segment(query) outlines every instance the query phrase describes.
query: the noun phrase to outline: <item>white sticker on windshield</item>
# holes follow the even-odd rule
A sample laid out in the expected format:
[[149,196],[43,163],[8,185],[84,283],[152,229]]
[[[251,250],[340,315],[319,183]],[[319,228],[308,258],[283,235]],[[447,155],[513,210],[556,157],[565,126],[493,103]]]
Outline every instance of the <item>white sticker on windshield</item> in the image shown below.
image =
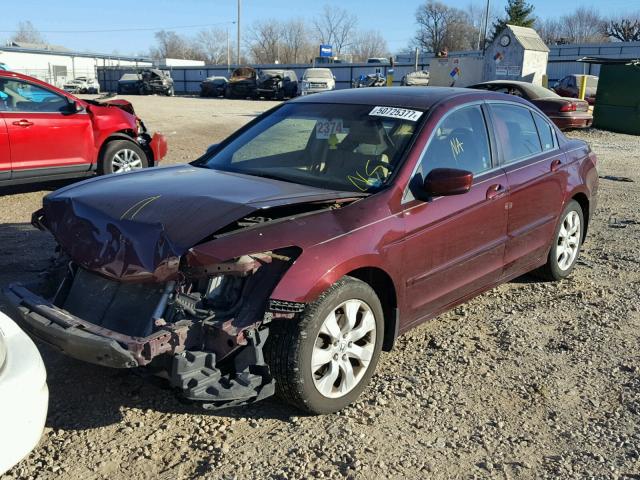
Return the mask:
[[369,115],[374,116],[380,116],[385,117],[402,119],[411,121],[415,122],[420,118],[423,112],[414,110],[393,107],[379,106],[375,106],[369,114]]
[[319,120],[316,125],[316,139],[328,139],[334,134],[344,134],[348,133],[348,129],[343,127],[343,123],[342,119],[333,119],[329,120]]

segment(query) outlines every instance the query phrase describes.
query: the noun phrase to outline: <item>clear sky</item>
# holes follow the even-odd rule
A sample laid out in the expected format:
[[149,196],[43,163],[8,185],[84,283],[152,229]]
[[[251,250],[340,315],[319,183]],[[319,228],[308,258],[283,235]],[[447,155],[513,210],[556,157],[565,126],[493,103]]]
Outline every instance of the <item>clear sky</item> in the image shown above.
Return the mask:
[[[19,21],[30,20],[43,34],[50,43],[62,45],[74,50],[104,53],[136,54],[145,53],[154,42],[153,32],[163,28],[169,30],[177,26],[202,25],[228,26],[234,38],[235,34],[236,0],[109,0],[105,1],[85,0],[12,1],[2,0],[0,4],[0,41],[8,39]],[[421,1],[417,0],[343,0],[339,1],[309,0],[242,0],[242,21],[243,29],[257,20],[294,18],[299,17],[309,19],[319,12],[324,4],[337,5],[359,15],[359,29],[377,29],[383,32],[393,53],[404,50],[416,29],[414,14]],[[531,0],[535,7],[535,14],[542,17],[557,17],[571,12],[580,6],[593,6],[606,15],[631,9],[640,10],[640,0]],[[125,31],[96,33],[56,33],[48,31],[108,30],[121,28]],[[471,0],[440,0],[448,5],[466,9]],[[507,0],[490,0],[502,15]],[[195,34],[200,28],[173,29],[180,34]],[[149,28],[149,31],[126,31],[131,28]],[[472,0],[476,5],[484,4],[483,0]]]

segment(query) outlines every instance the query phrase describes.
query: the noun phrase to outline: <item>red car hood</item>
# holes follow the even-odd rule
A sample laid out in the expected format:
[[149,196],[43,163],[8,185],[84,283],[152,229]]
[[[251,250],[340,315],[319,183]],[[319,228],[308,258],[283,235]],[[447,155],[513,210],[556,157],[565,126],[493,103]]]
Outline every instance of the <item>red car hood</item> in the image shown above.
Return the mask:
[[281,181],[185,165],[144,170],[127,174],[96,178],[63,188],[46,196],[43,202],[43,209],[34,214],[34,224],[48,228],[64,251],[79,265],[112,278],[124,281],[163,281],[177,274],[180,258],[188,249],[229,224],[259,210],[277,206],[326,201],[355,196],[350,192],[327,190]]

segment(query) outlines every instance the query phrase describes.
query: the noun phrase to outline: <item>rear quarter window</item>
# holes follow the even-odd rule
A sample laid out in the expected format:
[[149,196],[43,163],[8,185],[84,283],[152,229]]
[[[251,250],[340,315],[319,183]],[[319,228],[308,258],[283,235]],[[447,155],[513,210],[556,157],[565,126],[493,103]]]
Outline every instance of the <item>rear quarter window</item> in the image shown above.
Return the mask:
[[555,146],[555,137],[553,128],[548,121],[544,119],[540,114],[534,113],[533,115],[540,139],[543,151],[552,150]]
[[504,163],[512,163],[519,160],[542,152],[542,147],[534,119],[532,113],[528,108],[506,103],[504,104],[492,104],[491,109],[496,138],[501,149]]

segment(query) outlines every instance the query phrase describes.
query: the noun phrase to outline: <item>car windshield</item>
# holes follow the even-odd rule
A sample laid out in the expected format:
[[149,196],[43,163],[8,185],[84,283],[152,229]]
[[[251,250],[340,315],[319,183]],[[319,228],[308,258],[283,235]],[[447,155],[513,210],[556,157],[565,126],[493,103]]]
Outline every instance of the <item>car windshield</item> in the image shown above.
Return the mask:
[[328,78],[326,79],[332,78],[332,73],[330,70],[324,69],[309,69],[305,71],[304,78]]
[[208,168],[259,176],[322,188],[358,192],[374,192],[387,183],[391,175],[398,167],[404,153],[418,129],[419,122],[424,115],[421,111],[369,105],[363,105],[294,103],[284,105],[253,125],[216,151],[212,156],[200,159],[194,164]]

